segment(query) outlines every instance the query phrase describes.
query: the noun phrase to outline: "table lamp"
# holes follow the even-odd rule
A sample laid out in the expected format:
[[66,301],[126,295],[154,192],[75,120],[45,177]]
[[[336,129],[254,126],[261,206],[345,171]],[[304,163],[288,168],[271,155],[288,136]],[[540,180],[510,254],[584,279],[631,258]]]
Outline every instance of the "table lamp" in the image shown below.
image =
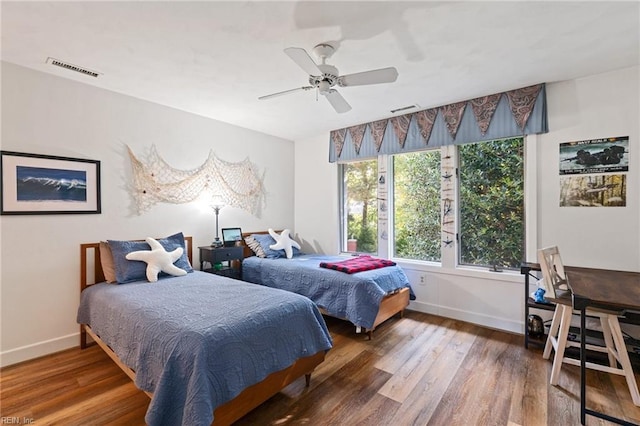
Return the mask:
[[216,230],[215,239],[210,246],[215,247],[222,247],[223,244],[219,237],[219,227],[218,220],[220,209],[224,207],[225,205],[222,199],[218,196],[213,196],[211,206],[215,213],[216,217]]

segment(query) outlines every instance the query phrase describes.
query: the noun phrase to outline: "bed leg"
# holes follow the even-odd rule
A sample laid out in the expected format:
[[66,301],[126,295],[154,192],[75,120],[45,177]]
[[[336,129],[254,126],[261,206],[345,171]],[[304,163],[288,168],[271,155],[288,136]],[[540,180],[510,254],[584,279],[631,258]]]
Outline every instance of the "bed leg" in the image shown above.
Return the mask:
[[307,373],[309,374],[305,374],[305,379],[306,387],[309,387],[310,385],[311,377],[311,373]]
[[371,342],[372,338],[373,330],[371,329],[372,330],[368,330],[368,340],[370,340]]
[[82,349],[86,349],[87,347],[87,338],[86,331],[84,325],[80,325],[80,348]]

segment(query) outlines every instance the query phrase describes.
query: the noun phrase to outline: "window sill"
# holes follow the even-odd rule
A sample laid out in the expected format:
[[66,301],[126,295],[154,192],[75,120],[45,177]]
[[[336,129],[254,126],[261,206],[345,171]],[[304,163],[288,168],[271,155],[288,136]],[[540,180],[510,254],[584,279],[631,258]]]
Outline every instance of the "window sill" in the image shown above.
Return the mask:
[[484,268],[464,267],[462,266],[454,268],[450,268],[444,267],[440,264],[432,262],[415,261],[403,259],[393,259],[401,268],[412,270],[437,274],[470,277],[498,281],[513,282],[518,284],[522,284],[523,280],[519,270],[505,270],[502,272],[494,272]]

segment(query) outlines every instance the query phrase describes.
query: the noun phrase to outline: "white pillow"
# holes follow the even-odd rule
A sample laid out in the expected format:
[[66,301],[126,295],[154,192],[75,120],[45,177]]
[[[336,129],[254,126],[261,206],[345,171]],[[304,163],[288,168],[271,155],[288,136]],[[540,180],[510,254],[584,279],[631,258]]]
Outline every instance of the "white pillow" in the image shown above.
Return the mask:
[[158,274],[161,272],[176,276],[183,276],[188,272],[172,264],[177,261],[183,254],[183,248],[179,247],[168,253],[161,244],[151,237],[145,239],[151,248],[151,252],[146,250],[131,252],[125,256],[127,260],[134,260],[147,262],[146,275],[149,282],[156,282],[158,279]]
[[279,236],[273,229],[269,228],[268,231],[271,236],[276,242],[276,243],[269,246],[270,249],[275,250],[284,250],[287,258],[290,259],[293,257],[293,247],[300,249],[300,245],[294,240],[289,237],[290,230],[288,229],[283,230]]

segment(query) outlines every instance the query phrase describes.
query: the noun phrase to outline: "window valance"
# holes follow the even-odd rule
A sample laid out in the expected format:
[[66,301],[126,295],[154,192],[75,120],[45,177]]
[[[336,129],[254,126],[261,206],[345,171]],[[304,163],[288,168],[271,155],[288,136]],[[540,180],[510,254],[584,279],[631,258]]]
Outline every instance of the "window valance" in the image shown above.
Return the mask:
[[433,108],[331,131],[329,161],[336,162],[373,158],[379,155],[403,153],[454,144],[459,144],[548,132],[545,83]]

